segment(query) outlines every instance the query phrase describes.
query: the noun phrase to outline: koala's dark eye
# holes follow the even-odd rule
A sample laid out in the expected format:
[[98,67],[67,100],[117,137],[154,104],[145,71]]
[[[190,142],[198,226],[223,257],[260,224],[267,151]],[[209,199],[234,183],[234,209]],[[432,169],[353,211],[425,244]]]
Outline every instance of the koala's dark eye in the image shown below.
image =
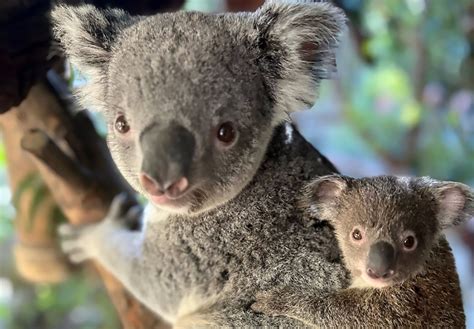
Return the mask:
[[417,245],[417,241],[415,237],[412,235],[407,235],[403,240],[403,246],[406,252],[407,251],[411,251],[415,249]]
[[130,129],[130,127],[124,115],[120,115],[116,118],[115,123],[115,128],[118,133],[122,134],[126,134]]
[[223,122],[219,127],[217,131],[217,139],[222,143],[226,145],[229,145],[233,143],[236,138],[237,133],[235,128],[233,124],[230,122]]
[[361,231],[358,229],[354,229],[351,234],[352,238],[357,241],[358,241],[362,240],[363,236]]

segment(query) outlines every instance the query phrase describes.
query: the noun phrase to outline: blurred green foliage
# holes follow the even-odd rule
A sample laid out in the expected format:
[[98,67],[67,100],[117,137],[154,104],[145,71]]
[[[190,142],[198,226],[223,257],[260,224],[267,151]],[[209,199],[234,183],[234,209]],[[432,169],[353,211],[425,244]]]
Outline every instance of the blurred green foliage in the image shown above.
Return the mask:
[[[55,285],[39,285],[35,287],[26,287],[26,283],[13,283],[14,297],[9,306],[0,304],[0,320],[2,317],[5,328],[17,329],[36,328],[60,329],[65,328],[82,328],[86,329],[101,328],[119,328],[119,323],[106,294],[95,277],[88,278],[82,273],[75,276],[64,283]],[[2,313],[2,309],[11,309]]]
[[[106,293],[96,275],[91,275],[86,271],[80,271],[64,283],[55,285],[42,285],[34,286],[18,277],[15,271],[12,256],[12,245],[14,241],[14,232],[12,219],[15,212],[9,201],[13,199],[8,191],[5,170],[5,152],[3,146],[0,142],[0,249],[3,253],[0,253],[0,329],[7,328],[15,329],[36,328],[58,329],[63,328],[73,329],[78,328],[88,329],[113,328],[119,328],[119,323],[115,313]],[[39,186],[37,176],[25,180],[24,190],[36,187],[35,199],[40,200],[44,194]],[[56,220],[63,220],[62,214],[55,207],[52,211],[52,218]],[[30,217],[34,215],[35,207],[32,205]],[[21,190],[17,197],[21,198]]]
[[[472,0],[461,0],[452,2],[421,0],[358,0],[346,0],[339,2],[351,9],[359,21],[353,22],[352,35],[363,36],[345,41],[338,60],[339,79],[325,83],[315,113],[319,121],[314,130],[332,130],[319,138],[315,137],[315,144],[329,154],[340,148],[359,157],[372,156],[371,160],[380,162],[381,172],[428,175],[442,179],[451,179],[474,184],[474,95],[467,83],[461,79],[461,67],[474,49],[474,40],[469,40],[474,19]],[[372,174],[359,167],[356,174]],[[331,117],[331,124],[324,125],[326,117]],[[351,169],[349,165],[342,164],[341,168]],[[311,138],[311,129],[307,127],[307,131]]]

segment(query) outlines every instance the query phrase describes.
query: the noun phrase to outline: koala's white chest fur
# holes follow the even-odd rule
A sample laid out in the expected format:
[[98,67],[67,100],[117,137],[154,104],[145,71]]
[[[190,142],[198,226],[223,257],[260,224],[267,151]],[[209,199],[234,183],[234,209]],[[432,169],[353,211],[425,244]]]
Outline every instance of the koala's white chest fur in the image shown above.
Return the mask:
[[151,220],[152,222],[153,223],[166,221],[170,215],[169,213],[158,209],[149,203],[145,207],[143,219],[145,220],[145,224],[147,223],[146,222]]
[[354,278],[350,286],[350,288],[365,289],[370,288],[374,288],[366,282],[362,277],[359,276]]

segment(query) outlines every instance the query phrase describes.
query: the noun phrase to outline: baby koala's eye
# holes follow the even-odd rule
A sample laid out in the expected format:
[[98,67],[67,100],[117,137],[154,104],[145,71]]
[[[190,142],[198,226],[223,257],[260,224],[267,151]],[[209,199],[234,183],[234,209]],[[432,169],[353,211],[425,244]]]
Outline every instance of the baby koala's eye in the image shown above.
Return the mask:
[[218,127],[217,134],[217,138],[220,142],[226,146],[228,146],[232,144],[235,140],[237,135],[237,132],[232,122],[224,122]]
[[125,116],[122,114],[121,114],[116,118],[115,123],[115,129],[118,133],[122,134],[126,134],[130,129],[130,127]]
[[405,251],[412,251],[416,248],[417,244],[417,240],[414,235],[409,235],[405,237],[402,242],[403,243],[403,247]]
[[359,241],[362,240],[363,236],[362,232],[357,228],[353,230],[351,234],[353,240]]

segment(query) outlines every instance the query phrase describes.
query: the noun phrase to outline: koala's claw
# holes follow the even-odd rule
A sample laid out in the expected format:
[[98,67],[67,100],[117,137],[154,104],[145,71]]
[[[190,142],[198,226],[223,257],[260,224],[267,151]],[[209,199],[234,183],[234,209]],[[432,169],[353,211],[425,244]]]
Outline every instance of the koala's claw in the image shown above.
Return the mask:
[[72,263],[80,263],[88,259],[89,258],[86,253],[82,250],[77,241],[70,241],[66,240],[68,241],[63,241],[61,244],[61,248],[63,252],[67,254],[69,259]]
[[58,227],[58,233],[61,239],[61,243],[60,245],[63,252],[67,255],[71,262],[75,263],[79,263],[84,261],[89,258],[83,247],[83,243],[81,238],[88,225],[80,226],[75,226],[68,224],[63,224]]
[[135,230],[140,229],[141,225],[140,219],[143,212],[143,207],[138,204],[134,204],[134,200],[129,197],[126,193],[122,193],[117,195],[112,202],[109,212],[107,216],[107,219],[115,221],[120,221],[124,225],[130,229]]
[[132,207],[127,211],[126,218],[128,220],[135,220],[140,217],[143,211],[143,207],[141,205],[137,205]]
[[60,226],[59,224],[58,231],[59,235],[63,238],[65,238],[77,236],[77,227],[75,227],[69,224],[61,224]]
[[137,204],[135,200],[124,193],[122,193],[114,198],[107,216],[104,220],[96,223],[76,226],[68,224],[59,225],[58,232],[61,242],[61,248],[73,263],[79,263],[91,258],[100,259],[103,243],[112,236],[114,236],[115,232],[123,230],[125,225],[129,229],[136,230],[141,227],[141,216],[143,209],[141,205]]
[[126,193],[121,193],[114,197],[114,198],[111,204],[108,215],[107,217],[112,218],[120,218],[124,216],[126,214],[130,207],[129,208],[128,198]]

